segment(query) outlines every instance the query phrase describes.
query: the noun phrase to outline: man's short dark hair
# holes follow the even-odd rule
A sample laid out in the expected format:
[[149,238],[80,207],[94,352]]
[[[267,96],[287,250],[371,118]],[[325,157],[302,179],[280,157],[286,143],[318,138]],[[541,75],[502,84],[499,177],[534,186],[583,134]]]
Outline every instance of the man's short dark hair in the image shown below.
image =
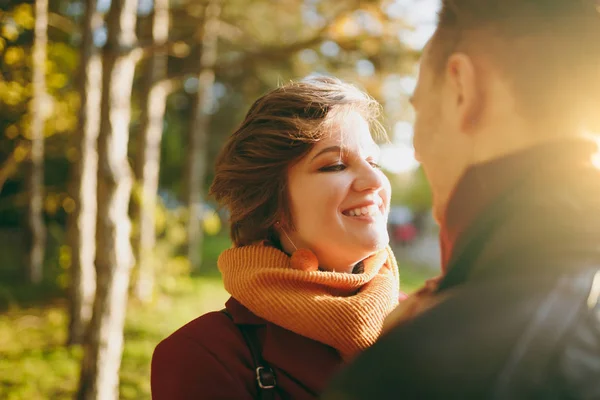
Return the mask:
[[589,123],[591,114],[600,114],[600,30],[600,0],[443,0],[438,21],[438,27],[432,42],[432,59],[439,75],[444,69],[449,56],[456,51],[474,52],[483,51],[498,66],[512,82],[522,107],[530,116],[560,115],[570,120],[583,117]]

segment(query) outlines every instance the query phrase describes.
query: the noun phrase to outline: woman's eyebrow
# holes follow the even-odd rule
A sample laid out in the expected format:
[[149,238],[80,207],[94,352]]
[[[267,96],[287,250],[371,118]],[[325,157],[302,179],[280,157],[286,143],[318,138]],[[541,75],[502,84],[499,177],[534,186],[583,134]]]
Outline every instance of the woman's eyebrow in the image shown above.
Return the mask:
[[342,148],[340,146],[336,145],[334,146],[330,146],[323,149],[316,154],[311,160],[311,162],[321,155],[327,153],[334,152],[338,153],[338,154],[342,152]]

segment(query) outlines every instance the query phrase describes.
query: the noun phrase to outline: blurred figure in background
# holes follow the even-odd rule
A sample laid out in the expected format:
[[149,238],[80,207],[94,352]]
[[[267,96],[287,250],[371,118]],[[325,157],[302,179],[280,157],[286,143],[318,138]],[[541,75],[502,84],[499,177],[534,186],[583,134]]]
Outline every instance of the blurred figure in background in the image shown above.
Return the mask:
[[378,125],[379,104],[354,87],[332,78],[315,78],[282,86],[257,100],[238,129],[230,138],[218,158],[211,193],[229,213],[234,247],[222,253],[218,262],[225,287],[232,296],[223,311],[206,314],[184,326],[157,346],[152,361],[152,391],[154,399],[240,399],[263,398],[308,399],[317,397],[335,371],[346,361],[375,342],[380,333],[384,319],[399,301],[399,282],[396,262],[388,247],[387,221],[390,204],[390,184],[376,163],[379,150],[370,131]]
[[398,245],[402,247],[410,245],[416,238],[419,233],[416,228],[414,221],[414,214],[408,207],[396,206],[391,208],[388,220],[390,235],[390,240],[392,245]]
[[600,173],[597,167],[598,145],[583,132],[597,130],[600,106],[600,4],[592,0],[444,0],[436,32],[424,50],[418,83],[412,102],[416,111],[414,146],[433,190],[434,212],[441,229],[443,278],[431,281],[412,301],[404,301],[388,320],[388,332],[334,380],[324,399],[600,399]]

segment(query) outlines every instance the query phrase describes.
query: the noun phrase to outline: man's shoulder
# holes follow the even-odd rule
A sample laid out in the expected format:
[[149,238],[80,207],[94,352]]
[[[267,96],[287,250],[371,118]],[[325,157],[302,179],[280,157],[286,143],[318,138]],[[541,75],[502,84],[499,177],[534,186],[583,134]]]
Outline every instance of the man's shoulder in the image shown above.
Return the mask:
[[387,340],[393,341],[396,337],[396,346],[407,346],[407,354],[410,343],[419,343],[418,352],[419,357],[443,358],[447,355],[460,354],[460,359],[479,364],[491,362],[490,355],[497,353],[499,359],[505,357],[508,350],[517,343],[527,329],[537,321],[545,321],[546,326],[565,321],[550,313],[544,313],[552,304],[560,305],[562,311],[567,306],[575,309],[581,305],[587,294],[586,290],[581,290],[573,283],[578,277],[574,274],[564,277],[540,277],[530,276],[522,278],[516,277],[470,281],[446,292],[443,301],[414,319],[398,326],[380,340],[383,344]]
[[562,336],[549,368],[552,376],[556,377],[553,388],[555,392],[564,393],[567,398],[600,398],[600,348],[600,269],[598,269],[590,283],[590,288],[581,305],[576,311],[576,315]]
[[[333,382],[332,390],[339,389],[355,395],[345,398],[368,399],[373,390],[381,390],[376,395],[383,399],[398,391],[408,398],[483,398],[496,385],[499,374],[505,369],[511,357],[539,320],[544,321],[549,328],[536,338],[536,344],[548,342],[548,335],[554,331],[553,324],[559,324],[561,319],[545,312],[550,298],[559,304],[571,302],[575,305],[580,304],[586,293],[581,292],[571,295],[568,291],[560,290],[553,294],[557,281],[550,279],[513,280],[509,279],[469,282],[449,291],[443,301],[412,320],[403,323],[393,328],[372,347],[366,351]],[[547,350],[548,355],[555,355],[559,350],[551,346]],[[576,326],[577,321],[572,321],[567,328]],[[524,345],[522,350],[526,352],[529,347]],[[377,369],[368,366],[379,365]]]
[[402,394],[402,398],[481,398],[510,349],[528,318],[526,310],[516,306],[514,297],[507,296],[498,285],[487,285],[488,287],[464,285],[445,296],[444,300],[411,320],[406,321],[393,328],[362,354],[332,382],[330,399],[344,393],[340,398],[368,399],[373,398],[393,398]]

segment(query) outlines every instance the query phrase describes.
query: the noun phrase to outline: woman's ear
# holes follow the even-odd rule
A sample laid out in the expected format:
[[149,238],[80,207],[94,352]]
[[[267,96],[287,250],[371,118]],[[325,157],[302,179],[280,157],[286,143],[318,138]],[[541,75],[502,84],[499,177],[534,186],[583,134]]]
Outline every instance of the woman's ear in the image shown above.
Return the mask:
[[452,111],[457,117],[460,128],[465,132],[469,132],[479,121],[482,111],[484,101],[480,84],[480,79],[478,79],[476,66],[472,58],[466,54],[462,53],[454,53],[448,58],[446,75],[449,83],[452,97]]

